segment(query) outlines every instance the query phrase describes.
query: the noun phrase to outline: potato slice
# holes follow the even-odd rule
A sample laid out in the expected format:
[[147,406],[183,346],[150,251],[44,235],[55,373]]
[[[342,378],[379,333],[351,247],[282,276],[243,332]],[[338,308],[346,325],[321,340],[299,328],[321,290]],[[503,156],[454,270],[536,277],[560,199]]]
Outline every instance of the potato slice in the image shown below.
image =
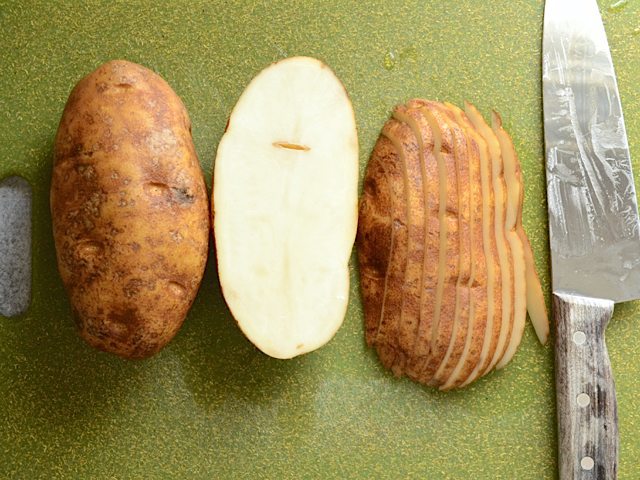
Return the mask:
[[524,188],[520,163],[511,138],[503,128],[500,116],[494,111],[494,129],[499,139],[504,158],[509,157],[514,163],[516,177],[520,183],[520,194],[516,224],[516,231],[523,245],[526,276],[526,297],[527,309],[532,325],[541,344],[546,344],[549,334],[549,322],[542,287],[536,269],[531,245],[522,225],[522,218],[524,198]]
[[512,242],[505,229],[509,207],[509,200],[507,187],[504,177],[504,167],[498,142],[491,128],[486,123],[476,108],[466,101],[465,106],[466,114],[475,128],[487,143],[491,159],[492,169],[492,180],[495,198],[495,208],[496,216],[495,232],[502,277],[502,322],[496,351],[483,375],[491,371],[503,356],[507,347],[514,321],[514,265],[512,253]]
[[[367,167],[359,211],[358,240],[358,254],[360,269],[360,287],[363,300],[365,323],[365,337],[368,345],[373,346],[378,332],[382,310],[382,303],[391,251],[393,250],[394,239],[391,216],[393,208],[391,204],[393,198],[390,189],[382,156],[376,156],[371,159]],[[388,139],[381,138],[384,142],[388,143]]]
[[[493,208],[488,165],[486,161],[488,154],[485,154],[485,169],[482,169],[480,148],[473,135],[471,126],[461,110],[450,103],[445,103],[450,115],[462,128],[467,142],[469,190],[469,236],[471,269],[468,287],[470,296],[469,321],[463,351],[450,375],[440,388],[446,390],[457,387],[472,374],[477,365],[481,365],[488,357],[493,331],[495,275],[494,259],[495,240],[491,243],[492,235],[491,221],[493,217]],[[499,333],[499,328],[494,331],[496,340]]]
[[[510,137],[503,129],[501,117],[494,111],[492,115],[492,127],[499,142],[505,170],[505,178],[508,188],[512,192],[509,204],[510,209],[515,211],[512,217],[507,220],[508,235],[512,238],[516,237],[517,241],[511,242],[514,262],[515,291],[514,308],[514,323],[512,335],[503,357],[496,365],[497,369],[503,368],[513,357],[520,343],[524,330],[529,292],[535,296],[539,281],[532,264],[533,260],[528,240],[521,225],[524,192],[519,161]],[[536,302],[535,298],[531,296],[534,314],[538,327],[543,329],[546,323],[548,332],[548,322],[544,322],[536,313],[535,307],[545,302]],[[516,256],[515,245],[519,245],[520,250]],[[527,269],[527,255],[531,263]],[[528,250],[524,247],[525,240]],[[530,279],[532,272],[534,278]],[[522,284],[518,284],[518,278]],[[530,284],[529,289],[526,284]],[[546,319],[546,309],[544,317]],[[544,335],[544,331],[540,332]]]
[[522,181],[517,168],[517,159],[514,154],[513,146],[509,149],[510,140],[503,129],[500,117],[493,111],[492,116],[493,132],[499,146],[503,167],[507,196],[505,223],[505,231],[511,250],[513,270],[514,287],[513,310],[513,324],[503,357],[497,363],[495,368],[503,368],[513,357],[522,338],[526,319],[526,276],[523,243],[516,230],[517,220],[522,210],[521,202],[523,198],[522,191]]
[[357,226],[358,145],[354,113],[344,87],[329,68],[318,60],[305,57],[294,57],[275,63],[265,69],[251,81],[232,112],[227,129],[219,145],[215,165],[213,195],[214,223],[220,281],[225,299],[244,334],[264,353],[277,358],[290,358],[319,348],[332,338],[343,321],[349,294],[349,277],[348,264]]
[[471,252],[471,220],[470,193],[471,187],[469,173],[469,154],[467,150],[467,138],[463,131],[445,106],[438,103],[435,107],[441,113],[451,129],[453,141],[455,177],[457,197],[458,249],[457,264],[457,279],[455,283],[453,325],[450,341],[445,354],[429,385],[440,385],[446,382],[464,351],[466,342],[469,325],[471,304],[470,303],[470,284],[472,271]]
[[382,132],[383,140],[379,140],[380,149],[377,153],[382,159],[385,165],[387,177],[392,193],[392,224],[394,241],[388,263],[383,294],[381,318],[376,338],[374,342],[382,363],[385,367],[390,369],[397,375],[401,375],[402,369],[398,338],[401,320],[404,284],[409,240],[408,236],[409,212],[405,181],[405,166],[404,151],[399,139],[401,126],[396,120],[391,119],[384,126]]
[[421,110],[427,107],[427,101],[415,99],[408,102],[405,113],[402,118],[410,125],[419,147],[423,189],[425,241],[423,248],[422,277],[420,297],[420,318],[409,360],[405,367],[405,374],[415,380],[419,380],[422,368],[429,361],[437,284],[440,235],[440,227],[438,215],[439,205],[439,189],[438,166],[434,153],[434,138],[430,127]]
[[423,170],[422,159],[423,155],[416,135],[420,135],[409,125],[413,120],[406,114],[407,108],[403,105],[399,105],[394,111],[393,118],[398,121],[398,147],[402,149],[404,185],[407,202],[408,241],[401,315],[398,333],[398,344],[400,359],[398,369],[404,371],[407,358],[412,354],[421,314],[421,300],[425,238],[425,218],[424,187],[422,179]]
[[517,227],[518,234],[523,242],[526,273],[527,303],[527,309],[530,319],[540,343],[544,345],[547,343],[549,335],[549,320],[544,296],[541,283],[535,268],[535,264],[531,245],[522,225],[521,217]]
[[482,210],[483,222],[482,226],[483,244],[487,270],[487,322],[480,355],[476,363],[471,363],[465,374],[461,374],[458,382],[460,387],[467,385],[485,373],[496,351],[499,337],[502,326],[502,278],[501,265],[499,260],[496,231],[496,200],[493,185],[492,167],[491,158],[487,144],[483,137],[478,133],[465,113],[455,106],[457,117],[471,139],[475,142],[478,147],[482,196]]
[[439,110],[435,102],[430,102],[420,110],[431,129],[434,139],[433,151],[438,167],[438,218],[439,228],[438,273],[430,349],[430,360],[424,365],[419,377],[421,382],[429,383],[446,354],[454,330],[455,312],[456,286],[459,271],[458,260],[459,251],[458,224],[458,196],[454,153],[454,139],[452,131],[444,113]]

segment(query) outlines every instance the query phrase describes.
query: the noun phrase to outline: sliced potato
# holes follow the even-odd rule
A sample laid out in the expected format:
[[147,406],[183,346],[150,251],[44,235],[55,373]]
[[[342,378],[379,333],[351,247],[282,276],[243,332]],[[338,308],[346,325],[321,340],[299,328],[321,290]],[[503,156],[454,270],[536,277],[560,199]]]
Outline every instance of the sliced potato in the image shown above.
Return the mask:
[[505,221],[505,230],[511,251],[512,258],[514,289],[513,312],[513,321],[509,338],[503,356],[496,364],[497,369],[503,368],[513,357],[523,335],[526,316],[526,276],[524,258],[524,250],[522,241],[516,230],[517,218],[522,210],[520,202],[523,198],[522,192],[523,188],[518,168],[516,166],[517,161],[513,149],[509,149],[508,141],[503,137],[508,136],[502,128],[502,122],[499,116],[493,111],[492,118],[492,129],[500,149],[500,155],[502,159],[507,198]]
[[253,79],[240,98],[231,115],[227,129],[219,145],[215,165],[213,193],[214,224],[220,282],[224,296],[241,330],[264,353],[277,358],[289,358],[317,349],[332,338],[343,321],[349,294],[348,263],[357,225],[358,143],[353,109],[343,86],[332,71],[320,61],[306,57],[294,57],[272,64]]
[[522,243],[526,276],[526,308],[537,336],[541,344],[546,344],[549,334],[549,322],[541,283],[536,271],[532,248],[522,224],[522,213],[524,201],[524,188],[520,163],[513,142],[508,134],[502,127],[502,120],[497,112],[493,112],[494,128],[502,149],[503,158],[509,158],[514,166],[516,179],[520,186],[519,190],[520,194],[515,229]]
[[406,105],[396,107],[392,118],[386,124],[373,152],[365,178],[358,241],[364,292],[367,342],[375,347],[382,363],[397,375],[406,375],[414,380],[446,390],[467,385],[495,368],[500,368],[512,359],[522,337],[527,304],[532,303],[543,339],[546,312],[529,245],[521,223],[523,191],[520,167],[510,139],[495,116],[492,130],[472,105],[466,105],[467,114],[453,105],[423,100],[411,100]]
[[360,267],[360,289],[364,301],[365,331],[366,341],[369,346],[373,346],[376,340],[381,318],[385,283],[390,254],[393,249],[394,239],[392,224],[392,195],[383,160],[385,156],[379,156],[372,159],[367,168],[367,173],[363,188],[363,192],[359,215],[359,231],[363,235],[359,240],[358,256]]

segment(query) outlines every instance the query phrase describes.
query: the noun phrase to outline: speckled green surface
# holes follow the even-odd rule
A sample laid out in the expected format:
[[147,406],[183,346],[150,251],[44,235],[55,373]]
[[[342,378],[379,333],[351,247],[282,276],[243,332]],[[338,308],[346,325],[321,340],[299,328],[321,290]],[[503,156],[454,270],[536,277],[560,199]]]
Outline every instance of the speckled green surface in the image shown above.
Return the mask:
[[[359,129],[362,172],[381,126],[395,103],[417,96],[453,101],[474,100],[485,113],[494,106],[501,112],[520,154],[527,180],[525,219],[547,292],[549,287],[541,114],[540,55],[543,2],[539,0],[390,1],[174,2],[65,2],[0,0],[0,177],[19,172],[34,184],[34,298],[29,312],[21,318],[0,319],[0,478],[313,478],[544,479],[556,477],[555,415],[551,348],[538,346],[530,325],[515,360],[503,371],[493,374],[462,391],[442,394],[387,374],[363,343],[362,317],[354,262],[349,313],[336,338],[321,350],[291,361],[272,360],[256,351],[240,333],[221,299],[214,263],[210,262],[198,298],[181,332],[163,352],[148,361],[128,362],[90,349],[77,337],[55,265],[48,201],[53,139],[66,97],[77,80],[108,59],[125,58],[150,67],[165,77],[185,102],[192,118],[195,142],[209,185],[213,158],[229,112],[248,81],[269,62],[291,55],[310,55],[325,60],[343,80],[353,100]],[[621,440],[620,480],[640,479],[640,360],[640,339],[636,336],[638,303],[618,306],[607,336],[618,389]],[[632,0],[612,9],[613,0],[600,2],[618,75],[636,173],[640,167],[640,2]]]

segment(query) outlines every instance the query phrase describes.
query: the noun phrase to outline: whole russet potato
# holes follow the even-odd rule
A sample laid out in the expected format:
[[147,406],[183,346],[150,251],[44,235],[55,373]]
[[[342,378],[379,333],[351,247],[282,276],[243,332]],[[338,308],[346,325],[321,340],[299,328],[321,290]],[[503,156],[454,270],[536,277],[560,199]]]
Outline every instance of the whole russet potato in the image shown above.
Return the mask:
[[127,358],[143,358],[153,355],[166,345],[178,331],[193,301],[202,278],[208,252],[209,222],[207,191],[192,139],[190,121],[183,103],[167,83],[155,73],[137,64],[116,60],[104,64],[77,84],[67,101],[55,140],[53,173],[50,196],[53,230],[59,270],[70,299],[81,336],[93,347]]

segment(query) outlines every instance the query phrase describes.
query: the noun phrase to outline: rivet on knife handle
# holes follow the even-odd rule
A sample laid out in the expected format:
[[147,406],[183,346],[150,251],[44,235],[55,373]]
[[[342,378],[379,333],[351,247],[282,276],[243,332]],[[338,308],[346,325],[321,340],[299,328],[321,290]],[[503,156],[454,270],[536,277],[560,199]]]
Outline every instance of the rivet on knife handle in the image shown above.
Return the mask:
[[604,331],[613,313],[614,301],[581,297],[567,294],[553,294],[554,316],[556,320],[556,389],[558,412],[560,463],[560,479],[615,479],[617,474],[618,444],[617,419],[617,407],[614,382],[604,338]]

